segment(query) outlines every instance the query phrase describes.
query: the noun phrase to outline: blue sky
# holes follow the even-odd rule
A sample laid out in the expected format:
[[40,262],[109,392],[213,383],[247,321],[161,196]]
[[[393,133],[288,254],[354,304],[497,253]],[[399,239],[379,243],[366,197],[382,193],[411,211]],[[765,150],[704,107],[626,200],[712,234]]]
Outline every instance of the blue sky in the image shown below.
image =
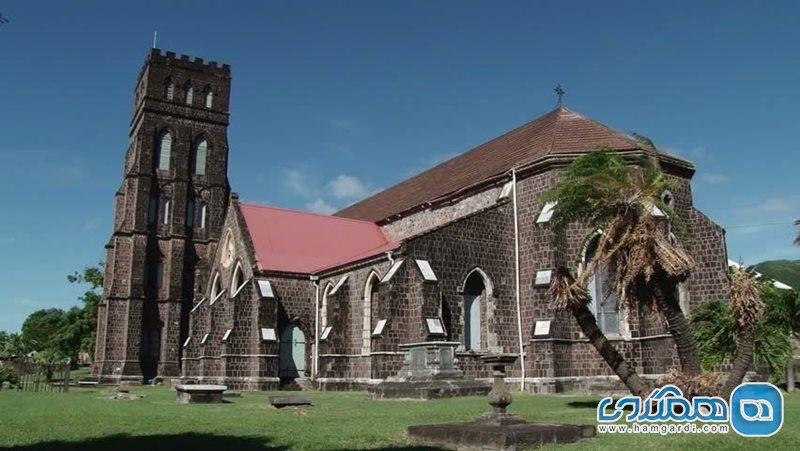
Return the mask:
[[728,230],[729,255],[749,263],[782,258],[800,258],[800,247],[792,247],[793,218],[800,218],[800,191],[797,186],[800,89],[800,2],[782,2],[537,2],[408,1],[400,2],[100,2],[0,2],[0,12],[11,21],[0,27],[0,131],[0,190],[5,210],[0,226],[0,330],[16,331],[29,313],[41,307],[74,305],[84,288],[67,283],[67,273],[102,260],[111,229],[113,195],[120,182],[135,80],[157,29],[158,47],[231,64],[233,76],[230,135],[230,184],[245,200],[324,212],[339,208],[551,110],[555,106],[554,85],[566,87],[566,106],[623,131],[643,133],[664,148],[693,160],[698,168],[693,184],[696,205]]

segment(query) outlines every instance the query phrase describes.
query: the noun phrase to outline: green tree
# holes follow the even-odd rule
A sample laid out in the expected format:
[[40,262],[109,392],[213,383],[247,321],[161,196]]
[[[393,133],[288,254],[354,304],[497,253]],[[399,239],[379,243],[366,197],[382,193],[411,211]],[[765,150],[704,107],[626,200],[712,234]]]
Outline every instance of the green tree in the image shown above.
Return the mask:
[[14,333],[10,333],[0,348],[0,356],[8,358],[25,355],[31,351],[31,350],[20,334]]
[[[799,231],[794,240],[794,244],[800,246],[800,233]],[[799,226],[800,226],[800,219],[796,219],[798,220],[795,220],[794,225]]]
[[[613,289],[618,295],[623,308],[631,308],[635,303],[642,304],[653,302],[664,317],[678,350],[682,371],[688,374],[699,374],[701,369],[691,326],[680,308],[675,289],[690,273],[694,266],[692,257],[670,237],[670,228],[685,237],[683,222],[661,198],[663,191],[676,186],[661,171],[655,157],[646,158],[633,165],[628,165],[620,156],[602,149],[582,156],[566,168],[559,183],[542,197],[545,202],[557,202],[556,212],[551,223],[557,242],[564,239],[566,228],[573,223],[587,224],[602,231],[595,253],[577,279],[573,279],[567,267],[559,268],[551,290],[556,306],[571,312],[603,358],[634,394],[641,394],[649,390],[646,385],[596,327],[596,320],[587,306],[590,299],[586,291],[587,284],[597,268],[606,267],[611,275]],[[656,215],[658,208],[664,216]]]
[[62,333],[67,325],[67,315],[63,310],[56,308],[43,309],[33,312],[24,322],[21,329],[21,334],[24,341],[29,344],[32,350],[39,352],[46,350],[60,350],[62,345],[63,340]]
[[102,294],[101,292],[103,284],[103,264],[101,263],[96,266],[87,267],[81,272],[76,272],[66,277],[71,283],[88,284],[89,288],[79,299],[82,301],[83,305],[78,312],[73,312],[74,322],[68,332],[71,339],[79,342],[78,349],[93,356],[96,338],[97,310]]

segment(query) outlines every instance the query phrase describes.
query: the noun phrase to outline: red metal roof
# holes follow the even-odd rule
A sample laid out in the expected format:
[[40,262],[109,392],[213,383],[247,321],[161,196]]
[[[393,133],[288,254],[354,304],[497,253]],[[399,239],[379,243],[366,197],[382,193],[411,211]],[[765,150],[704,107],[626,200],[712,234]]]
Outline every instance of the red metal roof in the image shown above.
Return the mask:
[[550,154],[590,151],[600,147],[606,147],[617,150],[639,149],[643,145],[633,138],[564,107],[560,107],[536,119],[381,192],[339,211],[336,216],[377,222],[480,182],[519,166]]
[[367,258],[396,248],[398,244],[389,240],[380,227],[371,222],[330,216],[269,206],[241,203],[240,208],[248,228],[254,246],[259,269],[306,274],[313,274],[322,270]]

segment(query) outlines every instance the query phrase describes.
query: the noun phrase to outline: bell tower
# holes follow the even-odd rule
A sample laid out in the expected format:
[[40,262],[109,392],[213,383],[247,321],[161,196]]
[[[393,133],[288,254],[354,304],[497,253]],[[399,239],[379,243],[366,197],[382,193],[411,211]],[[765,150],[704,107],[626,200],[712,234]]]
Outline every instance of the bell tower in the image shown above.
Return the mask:
[[125,156],[122,184],[116,194],[113,232],[107,248],[103,297],[98,309],[97,337],[93,375],[103,382],[148,381],[155,377],[180,377],[181,344],[188,334],[189,312],[207,280],[208,261],[214,254],[220,235],[230,191],[227,175],[228,153],[227,128],[229,120],[230,69],[228,65],[151,49],[138,78],[130,127],[130,143]]

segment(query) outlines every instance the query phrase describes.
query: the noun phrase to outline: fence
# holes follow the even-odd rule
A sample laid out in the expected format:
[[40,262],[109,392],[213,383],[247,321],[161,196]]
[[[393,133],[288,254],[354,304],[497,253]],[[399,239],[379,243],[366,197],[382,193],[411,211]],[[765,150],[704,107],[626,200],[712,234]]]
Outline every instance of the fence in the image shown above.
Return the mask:
[[19,380],[17,387],[18,390],[32,392],[64,392],[68,391],[70,380],[70,364],[68,360],[63,362],[49,363],[36,362],[29,359],[16,359],[11,364],[18,376]]

